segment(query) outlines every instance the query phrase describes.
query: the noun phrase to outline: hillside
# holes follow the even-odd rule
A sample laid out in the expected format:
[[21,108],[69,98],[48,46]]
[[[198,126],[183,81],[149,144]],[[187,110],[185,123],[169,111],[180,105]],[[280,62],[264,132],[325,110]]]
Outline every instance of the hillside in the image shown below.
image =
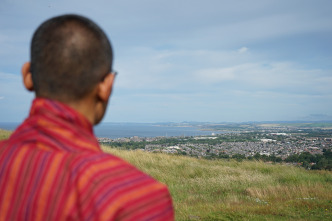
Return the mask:
[[0,127],[0,141],[4,139],[7,139],[10,135],[12,132],[7,130],[1,129]]
[[172,195],[175,207],[177,220],[332,220],[332,173],[327,171],[310,171],[292,166],[277,164],[273,165],[258,161],[247,161],[239,162],[232,160],[208,160],[158,153],[149,153],[141,151],[129,151],[119,150],[103,146],[104,151],[122,157],[168,186]]
[[[258,161],[246,161],[240,162],[233,160],[207,160],[181,156],[158,153],[149,153],[141,151],[125,151],[103,146],[104,151],[118,156],[130,162],[163,183],[167,184],[173,198],[177,220],[332,220],[332,172],[326,171],[310,171],[292,166],[277,164],[269,164]],[[4,139],[10,135],[9,131],[0,130],[0,140]]]

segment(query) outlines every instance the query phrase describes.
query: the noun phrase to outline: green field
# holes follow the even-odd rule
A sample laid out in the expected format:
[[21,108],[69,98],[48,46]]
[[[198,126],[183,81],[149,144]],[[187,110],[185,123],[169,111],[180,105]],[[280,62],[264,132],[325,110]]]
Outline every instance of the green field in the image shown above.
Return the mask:
[[[173,198],[176,214],[176,220],[332,220],[332,172],[326,171],[310,171],[292,166],[277,164],[273,165],[258,161],[212,160],[198,159],[184,156],[168,155],[160,153],[149,153],[141,151],[125,151],[103,146],[103,151],[119,156],[135,165],[158,180],[168,185],[170,191]],[[9,131],[0,130],[0,140],[4,139],[10,135]]]
[[199,159],[182,156],[167,155],[160,153],[149,153],[141,151],[128,151],[115,149],[105,146],[103,151],[122,157],[163,183],[167,184],[173,198],[177,220],[332,220],[332,173],[327,171],[310,171],[292,166],[277,164],[273,165],[257,161],[245,161],[241,162],[222,160],[211,160]]
[[0,141],[4,139],[7,139],[10,135],[12,132],[10,131],[4,130],[0,128]]

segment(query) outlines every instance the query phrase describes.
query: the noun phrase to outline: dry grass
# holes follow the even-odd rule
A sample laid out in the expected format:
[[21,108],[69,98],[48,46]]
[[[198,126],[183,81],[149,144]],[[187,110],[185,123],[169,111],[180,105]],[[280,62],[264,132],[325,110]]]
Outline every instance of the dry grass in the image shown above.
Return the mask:
[[0,140],[3,140],[8,138],[12,132],[10,131],[5,130],[1,129],[0,130]]
[[261,199],[267,201],[279,201],[299,199],[306,199],[306,200],[318,198],[319,199],[332,199],[332,191],[327,192],[327,187],[319,183],[312,184],[314,185],[308,184],[294,185],[286,186],[284,185],[270,186],[263,188],[259,188],[255,187],[246,189],[248,195],[252,197]]
[[320,220],[332,218],[332,173],[325,171],[307,171],[303,169],[285,165],[272,165],[257,161],[247,161],[239,162],[235,161],[219,160],[214,161],[159,153],[148,153],[141,151],[126,151],[103,147],[105,151],[121,157],[135,165],[158,180],[168,185],[174,202],[177,220]]

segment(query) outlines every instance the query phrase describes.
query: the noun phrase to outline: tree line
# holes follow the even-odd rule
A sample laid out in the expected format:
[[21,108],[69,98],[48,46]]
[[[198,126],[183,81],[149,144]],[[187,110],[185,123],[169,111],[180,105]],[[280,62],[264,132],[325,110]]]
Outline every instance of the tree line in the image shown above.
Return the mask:
[[258,153],[257,152],[254,156],[250,156],[246,157],[245,155],[241,154],[235,154],[231,156],[230,156],[226,154],[218,154],[220,155],[212,154],[207,156],[204,158],[211,159],[234,159],[239,161],[246,160],[261,160],[265,162],[270,162],[279,163],[283,162],[288,163],[294,163],[307,169],[318,170],[332,170],[332,153],[330,149],[323,149],[323,154],[316,154],[314,155],[308,152],[304,152],[300,154],[296,154],[288,156],[287,158],[283,159],[274,155],[266,156],[268,155],[262,155]]

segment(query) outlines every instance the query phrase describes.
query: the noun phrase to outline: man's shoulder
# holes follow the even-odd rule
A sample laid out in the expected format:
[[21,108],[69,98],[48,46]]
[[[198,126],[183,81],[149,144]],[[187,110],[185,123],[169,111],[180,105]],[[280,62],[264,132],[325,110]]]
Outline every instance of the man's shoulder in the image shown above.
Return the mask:
[[74,159],[78,162],[83,161],[85,162],[81,162],[81,166],[91,167],[99,169],[107,169],[116,167],[121,166],[125,167],[136,168],[135,167],[121,158],[116,156],[115,155],[106,153],[102,151],[85,151],[87,152],[79,153],[72,153],[73,155],[73,159]]
[[153,182],[160,183],[133,165],[129,163],[121,158],[114,155],[102,152],[96,152],[94,153],[88,153],[78,154],[77,158],[72,166],[73,172],[77,171],[77,175],[82,179],[93,178],[97,182],[108,182],[112,181],[117,180],[121,182],[126,180],[132,182],[139,179],[144,180],[147,182]]
[[[81,168],[76,172],[74,186],[80,187],[77,192],[90,199],[95,199],[104,198],[105,206],[116,205],[122,208],[126,206],[137,204],[137,205],[144,204],[144,202],[149,202],[154,199],[171,202],[167,186],[156,180],[129,163],[118,157],[113,155],[101,152],[87,155],[84,158],[84,162],[82,161],[79,166]],[[75,174],[75,167],[71,169]],[[90,196],[85,196],[88,192]]]
[[5,140],[0,140],[0,149],[3,149],[4,150],[8,145],[9,140],[7,139],[3,139]]
[[[173,215],[172,202],[167,186],[151,177],[124,160],[116,156],[106,153],[100,152],[98,153],[83,153],[79,155],[71,169],[74,179],[72,179],[72,186],[79,197],[83,201],[79,203],[85,204],[85,199],[89,199],[89,203],[99,215],[101,214],[102,219],[115,219],[114,216],[120,219],[135,220],[145,220],[145,217],[152,217],[156,216],[167,217],[163,220],[172,219]],[[105,218],[102,214],[108,214]]]
[[4,145],[6,141],[7,140],[0,140],[0,147],[4,146]]

